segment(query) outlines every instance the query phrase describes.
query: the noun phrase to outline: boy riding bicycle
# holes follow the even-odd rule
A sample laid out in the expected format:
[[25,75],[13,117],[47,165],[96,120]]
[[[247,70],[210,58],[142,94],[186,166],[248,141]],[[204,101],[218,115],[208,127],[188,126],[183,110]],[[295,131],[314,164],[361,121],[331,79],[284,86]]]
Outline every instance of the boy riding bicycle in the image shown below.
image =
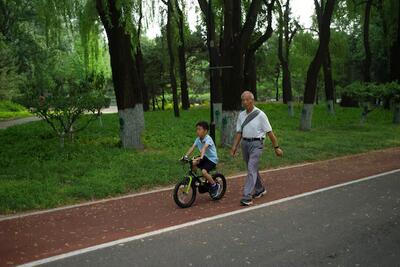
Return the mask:
[[217,162],[218,164],[218,159],[216,147],[211,137],[208,135],[209,127],[208,123],[204,121],[201,121],[196,124],[196,133],[197,137],[194,142],[194,143],[189,149],[184,157],[187,158],[191,155],[196,147],[197,147],[201,154],[201,155],[193,160],[193,167],[195,171],[197,168],[201,169],[203,175],[207,180],[210,185],[210,191],[212,198],[217,197],[220,188],[219,184],[215,182],[209,172],[216,167]]

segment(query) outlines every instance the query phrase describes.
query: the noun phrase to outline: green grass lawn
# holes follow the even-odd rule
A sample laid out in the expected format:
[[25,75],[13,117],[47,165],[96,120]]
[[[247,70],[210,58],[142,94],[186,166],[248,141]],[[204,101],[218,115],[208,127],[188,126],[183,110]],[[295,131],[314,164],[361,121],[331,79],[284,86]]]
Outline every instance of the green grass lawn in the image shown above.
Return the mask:
[[[59,142],[45,122],[41,121],[0,130],[0,213],[4,214],[26,210],[50,208],[66,204],[124,194],[142,189],[173,184],[186,172],[177,160],[194,141],[194,124],[201,119],[208,119],[209,111],[204,106],[185,112],[181,112],[181,118],[174,118],[172,111],[147,112],[145,116],[146,124],[143,140],[146,148],[142,151],[125,150],[118,147],[119,142],[118,119],[116,114],[103,115],[103,127],[96,121],[76,137],[74,142],[67,142],[64,148],[60,148]],[[377,149],[400,146],[400,128],[391,123],[392,113],[385,110],[376,110],[369,114],[368,121],[364,125],[359,124],[360,109],[337,107],[336,116],[327,116],[324,105],[316,106],[313,121],[313,131],[303,133],[298,130],[300,111],[300,106],[296,107],[296,115],[293,119],[287,116],[286,106],[279,104],[265,104],[260,106],[267,114],[285,154],[283,158],[276,158],[268,141],[264,152],[261,167],[268,168],[308,161],[320,160]],[[227,176],[246,169],[240,155],[233,160],[229,155],[229,150],[225,148],[218,148],[221,163],[217,168]]]
[[33,115],[24,107],[20,105],[7,100],[0,100],[0,121],[13,119],[31,116]]

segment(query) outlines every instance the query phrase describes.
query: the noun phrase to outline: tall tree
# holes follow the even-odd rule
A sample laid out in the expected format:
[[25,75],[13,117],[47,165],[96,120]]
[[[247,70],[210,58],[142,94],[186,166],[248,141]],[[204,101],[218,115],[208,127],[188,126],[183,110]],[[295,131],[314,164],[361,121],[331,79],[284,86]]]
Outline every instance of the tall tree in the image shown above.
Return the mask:
[[261,0],[252,0],[247,12],[244,24],[242,26],[242,0],[224,1],[223,8],[224,13],[223,32],[223,37],[221,49],[222,55],[222,63],[224,67],[222,70],[222,90],[223,94],[222,117],[221,142],[224,146],[232,144],[233,138],[235,131],[235,123],[239,112],[241,108],[241,101],[240,97],[243,90],[244,56],[245,49],[247,48],[250,38],[254,29],[261,6]]
[[182,10],[179,5],[178,0],[173,0],[175,3],[176,10],[177,12],[179,37],[178,50],[179,65],[180,85],[181,93],[182,109],[187,110],[188,110],[190,106],[188,88],[187,80],[186,65],[185,47],[184,20],[184,16]]
[[256,64],[255,55],[257,50],[271,37],[273,32],[272,23],[272,13],[274,6],[275,0],[268,2],[265,0],[265,4],[267,7],[267,27],[265,32],[260,36],[250,43],[245,52],[244,75],[244,89],[252,92],[257,101],[257,81]]
[[221,83],[220,54],[219,43],[217,39],[214,7],[213,0],[198,0],[198,2],[206,23],[207,37],[207,44],[209,59],[209,68],[210,90],[210,111],[212,120],[211,123],[211,133],[215,137],[214,125],[221,126],[218,120],[222,111],[222,98]]
[[169,58],[169,72],[171,87],[173,98],[173,105],[174,113],[175,117],[179,117],[179,107],[177,89],[177,85],[175,71],[175,61],[173,37],[174,32],[173,31],[173,25],[172,25],[174,18],[174,6],[173,1],[175,0],[162,0],[163,3],[167,5],[167,22],[166,26],[167,42]]
[[390,50],[390,78],[392,81],[396,81],[400,83],[400,64],[399,60],[400,56],[400,3],[397,2],[397,22],[395,34],[395,39],[392,43]]
[[143,18],[142,1],[139,1],[139,18],[138,22],[137,39],[137,44],[135,57],[136,61],[136,65],[138,73],[139,80],[141,91],[142,89],[143,107],[144,111],[148,111],[149,109],[149,101],[148,90],[145,81],[144,67],[143,56],[141,45],[141,38],[142,20]]
[[372,55],[371,54],[371,50],[369,40],[370,17],[372,4],[372,0],[367,0],[365,4],[364,20],[363,25],[363,41],[365,53],[364,63],[363,64],[363,68],[364,82],[370,82],[371,80],[371,70],[370,72],[371,66],[371,59]]
[[290,47],[293,39],[299,27],[297,22],[292,20],[290,17],[290,1],[286,0],[285,8],[283,11],[280,1],[278,1],[278,8],[279,18],[278,25],[279,29],[278,34],[278,57],[280,61],[282,68],[282,79],[283,103],[288,104],[288,114],[293,117],[294,113],[292,95],[292,87],[290,66],[289,61],[290,51]]
[[[329,47],[329,43],[326,49],[322,64],[323,69],[324,81],[325,94],[326,98],[328,112],[333,115],[334,113],[334,89],[332,73],[332,68],[330,52]],[[322,15],[324,8],[324,3],[322,0],[320,5],[318,1],[319,0],[315,0],[315,5],[316,13],[318,28],[318,34],[320,34],[322,25]]]
[[332,15],[334,8],[335,4],[335,0],[327,0],[323,10],[321,24],[321,29],[319,35],[319,45],[316,53],[313,59],[308,68],[304,94],[304,103],[302,112],[301,117],[300,130],[310,130],[311,128],[312,115],[316,94],[318,74],[320,70],[322,64],[329,44],[330,38],[330,26]]
[[128,148],[142,148],[141,138],[141,134],[144,128],[144,118],[142,100],[142,92],[140,86],[139,79],[132,47],[136,46],[131,42],[134,40],[132,32],[134,27],[130,19],[132,9],[130,5],[125,6],[119,4],[112,0],[96,0],[96,6],[101,20],[105,29],[108,39],[109,50],[114,88],[118,109],[121,139],[123,147]]

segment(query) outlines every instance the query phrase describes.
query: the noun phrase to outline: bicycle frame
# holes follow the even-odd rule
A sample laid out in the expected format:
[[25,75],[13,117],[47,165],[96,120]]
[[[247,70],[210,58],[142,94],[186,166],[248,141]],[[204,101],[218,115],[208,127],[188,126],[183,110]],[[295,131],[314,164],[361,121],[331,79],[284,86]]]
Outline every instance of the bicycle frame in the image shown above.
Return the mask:
[[[201,185],[202,185],[207,182],[205,181],[201,181],[203,180],[199,179],[203,177],[203,175],[197,175],[193,169],[193,160],[187,160],[189,161],[184,161],[190,164],[190,170],[188,171],[188,175],[185,177],[189,178],[189,182],[186,188],[185,189],[185,193],[189,193],[189,191],[192,185],[192,183],[197,181]],[[197,185],[196,187],[198,187]]]

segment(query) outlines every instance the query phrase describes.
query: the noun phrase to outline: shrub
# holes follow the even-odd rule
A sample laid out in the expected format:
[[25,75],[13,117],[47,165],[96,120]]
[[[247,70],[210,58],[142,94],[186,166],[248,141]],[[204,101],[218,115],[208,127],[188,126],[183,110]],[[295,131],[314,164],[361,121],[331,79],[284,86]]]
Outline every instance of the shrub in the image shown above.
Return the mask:
[[[94,120],[101,115],[100,109],[108,106],[111,100],[106,97],[105,80],[102,75],[90,75],[82,80],[63,78],[58,78],[54,79],[50,86],[45,90],[38,86],[32,86],[24,93],[23,100],[24,105],[29,108],[31,112],[44,119],[51,127],[60,138],[61,146],[63,146],[65,136],[69,136],[72,139],[75,133],[82,130],[88,126],[90,122]],[[86,111],[89,115],[82,119],[78,121]]]
[[386,83],[387,84],[365,83],[355,82],[350,84],[343,88],[337,87],[340,91],[343,94],[357,100],[359,104],[363,109],[361,116],[361,122],[365,121],[367,114],[373,110],[370,106],[375,106],[378,101],[384,98],[390,99],[394,105],[394,114],[393,123],[400,123],[400,84],[396,82]]

